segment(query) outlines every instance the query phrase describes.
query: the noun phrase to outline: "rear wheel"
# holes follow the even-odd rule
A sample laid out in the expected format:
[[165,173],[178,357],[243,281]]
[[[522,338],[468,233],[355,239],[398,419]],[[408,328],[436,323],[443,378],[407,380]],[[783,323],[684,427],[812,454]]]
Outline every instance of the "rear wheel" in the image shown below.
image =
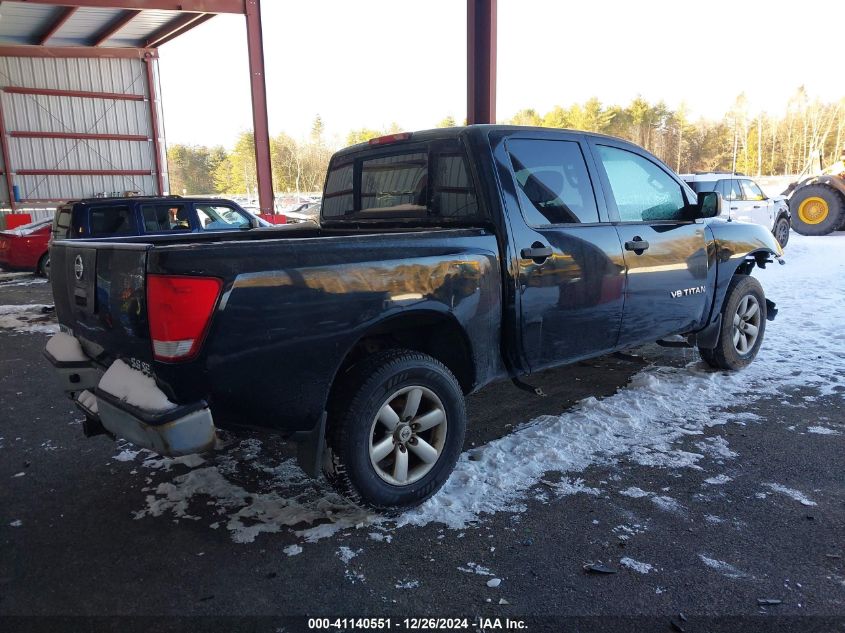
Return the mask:
[[462,449],[466,424],[466,416],[463,394],[455,377],[443,364],[428,355],[408,350],[388,350],[374,355],[352,368],[333,395],[328,418],[327,455],[324,466],[327,478],[340,493],[356,503],[381,511],[394,511],[419,505],[436,492],[447,480]]
[[722,320],[717,346],[712,349],[699,348],[700,355],[709,365],[715,368],[729,370],[736,370],[744,368],[754,360],[762,343],[766,324],[766,305],[765,296],[761,285],[755,278],[745,275],[735,275],[730,284],[722,309]]
[[789,240],[790,224],[788,220],[785,216],[780,216],[776,222],[772,232],[778,242],[782,248],[786,246]]
[[792,227],[797,232],[804,235],[817,236],[826,235],[837,229],[843,222],[845,214],[842,196],[834,189],[826,185],[816,184],[799,188],[793,195],[789,202],[792,218]]
[[50,258],[49,253],[44,253],[38,261],[36,273],[46,278],[49,278],[50,266]]

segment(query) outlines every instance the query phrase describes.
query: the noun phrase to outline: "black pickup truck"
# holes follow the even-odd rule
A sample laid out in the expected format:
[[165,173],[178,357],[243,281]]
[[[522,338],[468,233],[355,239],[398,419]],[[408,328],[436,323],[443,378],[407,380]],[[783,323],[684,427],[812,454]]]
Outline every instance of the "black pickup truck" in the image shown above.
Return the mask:
[[217,427],[262,426],[299,441],[300,464],[313,476],[322,471],[348,498],[380,510],[417,505],[438,490],[448,477],[462,449],[466,420],[464,396],[494,381],[518,378],[555,366],[666,338],[698,348],[704,360],[717,369],[739,369],[752,361],[761,345],[766,322],[777,312],[750,273],[783,255],[771,233],[761,226],[721,220],[718,193],[696,194],[658,159],[631,143],[605,136],[560,130],[498,126],[474,126],[387,136],[340,151],[330,161],[319,225],[221,234],[168,235],[54,242],[52,288],[62,332],[49,342],[45,353],[87,416],[88,433],[105,432],[170,455],[212,449]]

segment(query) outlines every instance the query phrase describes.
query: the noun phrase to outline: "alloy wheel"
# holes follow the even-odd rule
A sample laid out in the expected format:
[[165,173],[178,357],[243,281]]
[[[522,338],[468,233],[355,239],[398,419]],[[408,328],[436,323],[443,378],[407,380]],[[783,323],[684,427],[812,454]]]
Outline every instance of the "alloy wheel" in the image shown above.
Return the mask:
[[375,417],[371,426],[369,452],[372,465],[379,477],[392,485],[407,486],[421,479],[432,469],[439,459],[445,445],[447,430],[447,417],[443,404],[434,392],[422,386],[408,386],[396,391],[383,403]]

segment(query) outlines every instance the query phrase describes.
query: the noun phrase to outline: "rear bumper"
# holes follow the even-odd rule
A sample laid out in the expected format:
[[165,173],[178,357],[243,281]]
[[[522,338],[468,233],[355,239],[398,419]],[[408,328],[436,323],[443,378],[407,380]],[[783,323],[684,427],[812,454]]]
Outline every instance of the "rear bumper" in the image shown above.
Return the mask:
[[133,407],[101,389],[94,389],[97,400],[98,416],[104,428],[114,435],[128,440],[137,446],[150,449],[162,455],[173,456],[203,452],[214,449],[216,441],[216,430],[211,412],[206,402],[202,401],[189,405],[180,406],[163,412],[150,412]]
[[176,456],[208,451],[214,448],[216,443],[216,429],[210,409],[205,401],[179,406],[163,411],[148,411],[133,406],[97,387],[105,372],[94,363],[89,361],[61,362],[45,350],[44,355],[54,367],[63,390],[76,394],[74,401],[87,418],[99,423],[110,435],[128,440],[139,447],[146,448],[165,456]]
[[91,361],[61,361],[57,359],[48,351],[44,350],[43,355],[53,365],[63,391],[74,392],[86,390],[93,391],[103,376],[104,371]]

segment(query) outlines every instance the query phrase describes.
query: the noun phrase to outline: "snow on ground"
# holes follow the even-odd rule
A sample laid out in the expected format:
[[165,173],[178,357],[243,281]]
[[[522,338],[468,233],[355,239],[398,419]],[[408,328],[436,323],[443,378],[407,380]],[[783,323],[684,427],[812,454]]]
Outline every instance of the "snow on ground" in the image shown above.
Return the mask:
[[639,498],[646,497],[653,494],[639,488],[633,486],[619,492],[621,493],[619,494],[633,498]]
[[0,330],[11,330],[21,333],[42,333],[55,334],[59,329],[55,322],[51,313],[45,313],[44,309],[49,307],[43,304],[24,304],[22,305],[0,305]]
[[776,483],[765,483],[764,485],[774,491],[789,497],[797,501],[805,506],[816,506],[817,504],[801,492]]
[[833,429],[827,427],[819,426],[809,426],[806,430],[810,433],[824,435],[839,435],[840,433]]
[[641,574],[647,574],[655,568],[652,565],[648,563],[641,562],[629,557],[624,557],[620,560],[620,564]]
[[409,580],[405,581],[401,581],[395,584],[395,589],[414,589],[418,588],[420,584],[418,580]]
[[[841,236],[807,238],[793,234],[787,250],[785,267],[775,264],[754,273],[761,281],[769,298],[776,302],[780,311],[777,320],[768,323],[764,343],[757,360],[744,371],[733,373],[712,371],[697,359],[682,367],[669,366],[659,357],[632,378],[628,386],[606,399],[586,398],[577,406],[557,416],[543,416],[523,423],[508,435],[463,454],[443,490],[425,504],[390,521],[354,508],[325,488],[309,482],[290,460],[269,465],[258,441],[254,439],[249,465],[273,476],[274,488],[268,492],[247,491],[231,478],[245,464],[225,452],[211,461],[148,490],[146,506],[136,517],[169,515],[193,519],[188,507],[214,506],[236,542],[250,542],[261,532],[273,532],[304,523],[313,526],[293,533],[310,542],[346,529],[377,524],[383,529],[437,522],[456,529],[478,523],[487,513],[524,511],[529,491],[550,471],[574,476],[591,466],[613,464],[622,460],[641,465],[670,469],[697,468],[705,456],[720,460],[737,457],[723,438],[708,438],[694,443],[695,453],[683,441],[717,425],[762,423],[757,415],[728,411],[744,408],[761,398],[776,396],[796,407],[803,406],[788,395],[797,388],[812,388],[821,396],[842,397],[845,386],[845,335],[840,316],[845,310],[845,260],[840,253],[845,243]],[[556,496],[599,491],[572,484],[550,488]],[[652,496],[652,501],[671,511],[684,511],[672,497]],[[656,351],[677,360],[677,351]]]
[[735,579],[748,577],[746,573],[741,571],[732,565],[723,561],[709,557],[703,554],[699,554],[700,560],[708,567],[729,578]]

